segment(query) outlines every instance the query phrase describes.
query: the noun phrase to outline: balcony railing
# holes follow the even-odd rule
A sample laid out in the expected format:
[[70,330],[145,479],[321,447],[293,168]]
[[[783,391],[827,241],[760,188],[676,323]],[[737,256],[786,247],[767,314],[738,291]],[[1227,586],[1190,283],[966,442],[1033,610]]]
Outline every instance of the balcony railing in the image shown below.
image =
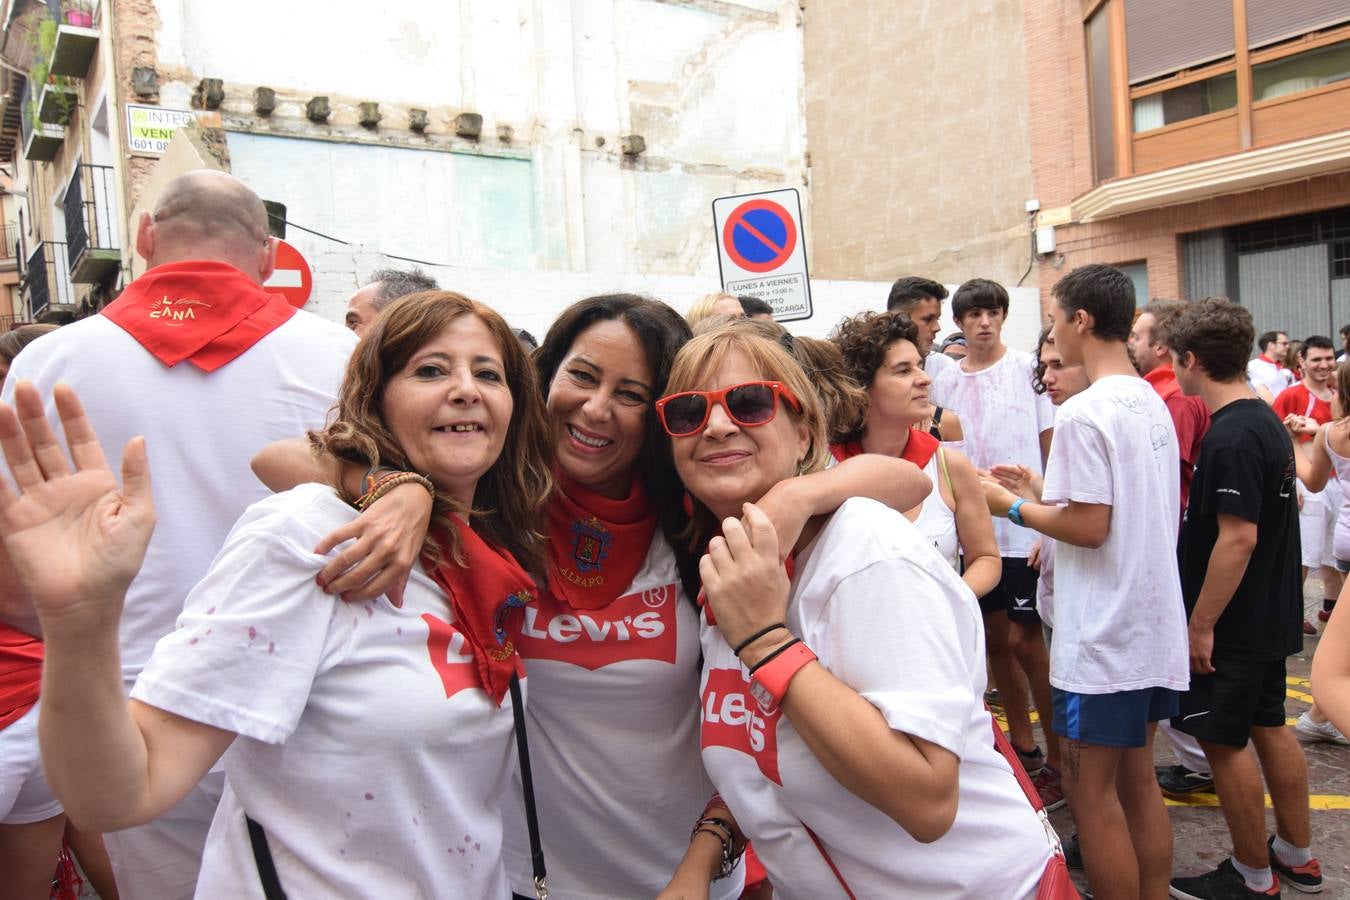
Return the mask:
[[25,158],[32,161],[49,162],[54,159],[65,138],[66,129],[63,125],[46,123],[40,120],[34,100],[34,86],[30,81],[25,83],[20,109],[21,131]]
[[78,164],[65,193],[64,213],[71,280],[78,283],[100,283],[119,270],[121,265],[120,238],[116,225],[115,205],[115,174],[112,166]]
[[19,232],[18,226],[14,224],[4,224],[0,229],[0,262],[8,262],[16,260],[18,256]]
[[44,241],[38,243],[29,258],[25,278],[31,316],[34,321],[42,321],[42,317],[57,308],[73,309],[75,300],[73,286],[67,275],[68,268],[66,245],[60,242]]

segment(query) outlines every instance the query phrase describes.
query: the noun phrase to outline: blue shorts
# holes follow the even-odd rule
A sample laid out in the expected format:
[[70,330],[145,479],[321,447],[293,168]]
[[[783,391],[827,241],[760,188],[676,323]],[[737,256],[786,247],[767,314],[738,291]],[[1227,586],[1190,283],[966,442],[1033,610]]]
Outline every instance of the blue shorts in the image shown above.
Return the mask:
[[1053,716],[1052,731],[1060,737],[1083,744],[1137,749],[1146,745],[1148,724],[1179,714],[1180,692],[1159,687],[1104,694],[1084,694],[1067,691],[1052,686]]

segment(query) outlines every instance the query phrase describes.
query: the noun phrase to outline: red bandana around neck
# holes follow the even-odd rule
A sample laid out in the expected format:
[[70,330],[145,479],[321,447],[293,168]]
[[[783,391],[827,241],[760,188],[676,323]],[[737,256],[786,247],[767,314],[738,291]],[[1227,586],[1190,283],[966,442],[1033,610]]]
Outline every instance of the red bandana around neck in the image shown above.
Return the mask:
[[604,497],[558,472],[559,489],[549,503],[549,588],[555,596],[577,609],[592,610],[603,608],[624,594],[645,562],[657,525],[656,514],[640,481],[634,477],[627,497],[617,500]]
[[[926,432],[911,428],[906,444],[899,458],[912,462],[920,468],[925,467],[939,448],[941,442]],[[830,450],[835,459],[841,461],[865,453],[860,440],[844,443],[830,444]]]
[[509,551],[489,544],[466,523],[453,518],[466,565],[456,565],[444,536],[437,538],[444,560],[438,567],[425,562],[428,575],[447,595],[455,619],[454,626],[464,637],[472,653],[481,684],[499,707],[519,661],[514,640],[523,619],[523,607],[535,601],[535,583]]
[[297,310],[283,298],[267,291],[235,268],[222,262],[201,260],[166,264],[149,270],[129,285],[116,300],[103,309],[101,313],[126,331],[162,363],[171,367],[186,359],[204,372],[212,372],[230,362],[289,319]]

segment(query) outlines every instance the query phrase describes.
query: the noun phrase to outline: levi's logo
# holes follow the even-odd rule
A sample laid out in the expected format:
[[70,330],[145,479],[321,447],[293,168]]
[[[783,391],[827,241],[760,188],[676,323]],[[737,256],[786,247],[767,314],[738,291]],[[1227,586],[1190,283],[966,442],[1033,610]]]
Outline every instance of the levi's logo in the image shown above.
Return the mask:
[[532,604],[524,608],[524,622],[517,639],[518,650],[525,659],[545,659],[571,663],[590,670],[629,660],[648,659],[674,664],[676,659],[677,637],[676,585],[672,583],[621,597],[599,610],[578,610],[546,591]]
[[166,324],[175,325],[181,325],[184,321],[195,320],[197,316],[196,308],[210,309],[212,305],[200,300],[185,298],[170,300],[166,294],[159,300],[152,303],[148,316],[152,319],[164,320]]
[[422,618],[428,628],[427,647],[432,665],[442,681],[447,700],[465,689],[482,689],[474,658],[465,638],[450,624],[430,614],[423,614]]
[[738,668],[717,668],[709,670],[702,697],[701,748],[724,747],[749,755],[755,760],[762,773],[776,784],[782,784],[779,772],[776,733],[780,709],[766,715],[750,695],[748,682]]

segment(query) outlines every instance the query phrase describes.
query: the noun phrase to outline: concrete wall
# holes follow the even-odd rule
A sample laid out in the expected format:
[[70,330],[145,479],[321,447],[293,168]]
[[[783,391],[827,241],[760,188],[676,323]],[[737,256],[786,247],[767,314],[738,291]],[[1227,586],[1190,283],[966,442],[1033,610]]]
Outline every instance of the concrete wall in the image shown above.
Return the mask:
[[[462,265],[712,275],[716,273],[710,206],[716,196],[803,184],[805,169],[800,7],[796,0],[450,0],[438,4],[399,2],[377,5],[351,0],[316,5],[239,0],[116,0],[127,16],[119,47],[124,91],[132,65],[153,65],[159,73],[159,104],[188,109],[201,78],[222,78],[226,90],[221,112],[236,173],[282,204],[296,223],[389,252]],[[333,111],[326,125],[307,121],[303,106],[314,95],[328,95]],[[480,113],[484,121],[479,141],[456,136],[455,119],[462,112]],[[252,93],[260,85],[277,91],[277,109],[267,118],[254,113]],[[358,124],[358,103],[377,101],[382,119],[374,129]],[[620,152],[621,136],[642,134],[647,150],[635,159]],[[130,190],[134,204],[150,166],[133,160]],[[408,126],[414,107],[428,112],[428,127],[420,135]]]
[[[423,267],[444,288],[453,289],[493,306],[514,326],[527,329],[540,339],[561,310],[578,299],[600,293],[634,292],[664,300],[683,313],[698,297],[717,287],[715,278],[697,276],[552,272],[450,267]],[[314,294],[305,309],[341,323],[349,294],[367,282],[374,269],[404,265],[366,247],[345,247],[300,234],[288,234],[287,240],[301,250],[313,270]],[[883,309],[890,282],[812,279],[814,314],[810,319],[785,324],[793,334],[824,337],[841,318],[868,309]],[[1010,346],[1032,351],[1041,325],[1039,291],[1028,288],[1012,288],[1010,318],[1003,337]],[[948,308],[944,309],[943,335],[955,329]]]
[[[920,274],[949,283],[979,275],[1014,285],[1028,268],[1031,246],[1024,201],[1033,198],[1021,0],[970,3],[930,0],[879,3],[866,0],[834,0],[806,3],[804,37],[811,189],[813,196],[812,270],[824,276],[892,279],[903,274]],[[1036,284],[1034,271],[1024,283]]]

